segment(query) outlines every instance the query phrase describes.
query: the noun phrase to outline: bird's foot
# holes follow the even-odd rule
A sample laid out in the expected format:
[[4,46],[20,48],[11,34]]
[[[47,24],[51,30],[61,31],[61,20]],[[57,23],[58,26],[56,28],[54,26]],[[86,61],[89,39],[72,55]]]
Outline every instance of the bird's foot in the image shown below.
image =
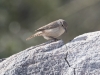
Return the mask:
[[54,41],[57,41],[61,39],[53,38]]

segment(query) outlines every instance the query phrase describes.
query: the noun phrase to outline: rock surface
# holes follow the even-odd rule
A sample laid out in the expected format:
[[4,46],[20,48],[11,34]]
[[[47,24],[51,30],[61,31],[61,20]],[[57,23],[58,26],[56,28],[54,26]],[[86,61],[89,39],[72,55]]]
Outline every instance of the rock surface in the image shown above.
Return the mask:
[[[33,46],[25,50],[11,56],[0,62],[0,75],[100,75],[100,31],[98,31],[94,32],[86,33],[75,38],[70,42],[66,44],[64,44],[62,40],[61,40],[54,42],[49,41],[40,45],[36,46]],[[66,57],[66,53],[68,53],[67,57]],[[65,57],[67,60],[66,62]],[[69,66],[68,64],[69,61]]]

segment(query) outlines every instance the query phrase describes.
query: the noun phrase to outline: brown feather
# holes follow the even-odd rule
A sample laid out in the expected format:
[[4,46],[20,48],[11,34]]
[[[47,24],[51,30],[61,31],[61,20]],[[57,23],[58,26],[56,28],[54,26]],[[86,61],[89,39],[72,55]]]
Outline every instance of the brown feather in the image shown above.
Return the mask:
[[60,25],[56,22],[58,21],[54,21],[46,25],[41,27],[34,31],[41,31],[54,28],[58,27]]
[[29,40],[33,38],[34,37],[38,36],[42,36],[42,32],[38,32],[34,34],[27,38],[26,40]]

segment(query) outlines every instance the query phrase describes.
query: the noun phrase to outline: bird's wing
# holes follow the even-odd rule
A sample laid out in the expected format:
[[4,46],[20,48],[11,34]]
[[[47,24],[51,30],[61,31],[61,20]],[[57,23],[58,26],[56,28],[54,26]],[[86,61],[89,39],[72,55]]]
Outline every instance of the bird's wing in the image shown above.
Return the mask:
[[46,25],[41,27],[34,31],[41,31],[49,29],[55,28],[59,26],[57,22],[55,21],[53,22],[52,22]]

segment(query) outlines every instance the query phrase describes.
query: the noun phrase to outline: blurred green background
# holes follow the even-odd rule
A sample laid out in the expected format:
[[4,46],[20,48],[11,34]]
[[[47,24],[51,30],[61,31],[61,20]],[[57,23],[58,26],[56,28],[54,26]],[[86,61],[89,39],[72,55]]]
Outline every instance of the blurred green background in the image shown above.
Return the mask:
[[40,37],[34,38],[28,41],[26,41],[26,38],[33,34],[36,29],[42,26],[58,19],[65,19],[68,24],[68,33],[64,33],[60,38],[64,40],[65,43],[69,42],[69,40],[71,40],[76,36],[80,35],[84,33],[96,31],[100,30],[100,0],[0,0],[0,58],[4,58],[21,51],[31,46],[34,46],[40,44],[47,41]]

